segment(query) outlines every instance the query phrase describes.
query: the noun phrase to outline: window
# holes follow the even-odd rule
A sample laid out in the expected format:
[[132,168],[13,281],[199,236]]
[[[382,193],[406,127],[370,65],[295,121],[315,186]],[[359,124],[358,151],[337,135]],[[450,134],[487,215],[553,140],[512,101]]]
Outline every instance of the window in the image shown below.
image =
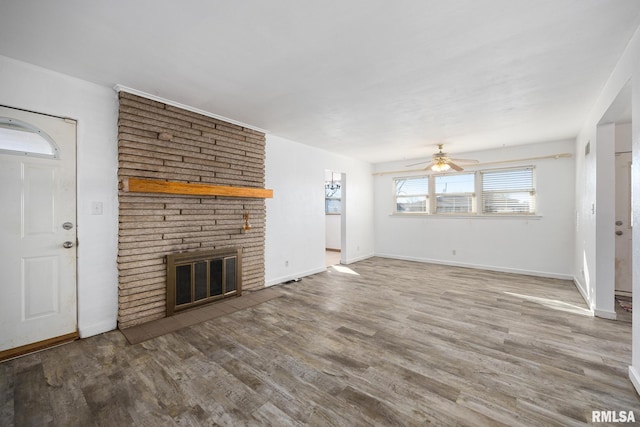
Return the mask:
[[399,178],[395,179],[395,210],[399,213],[428,213],[428,196],[429,192],[428,177],[422,176],[411,178]]
[[435,194],[436,200],[435,213],[472,213],[475,211],[474,207],[475,185],[475,173],[465,173],[463,174],[455,174],[435,176]]
[[534,167],[514,168],[443,174],[435,174],[424,176],[394,178],[394,191],[395,213],[402,214],[417,213],[439,215],[510,215],[535,214]]
[[533,174],[533,168],[485,171],[481,172],[482,178],[482,213],[489,214],[530,214],[535,213],[535,194]]
[[341,214],[341,188],[336,189],[325,189],[325,214]]
[[15,119],[4,117],[0,117],[0,152],[5,152],[9,154],[23,155],[41,157],[58,158],[58,148],[51,138],[45,133],[33,126]]
[[332,179],[325,181],[325,214],[341,214],[341,189],[340,174],[333,172],[327,172],[331,174],[331,178]]

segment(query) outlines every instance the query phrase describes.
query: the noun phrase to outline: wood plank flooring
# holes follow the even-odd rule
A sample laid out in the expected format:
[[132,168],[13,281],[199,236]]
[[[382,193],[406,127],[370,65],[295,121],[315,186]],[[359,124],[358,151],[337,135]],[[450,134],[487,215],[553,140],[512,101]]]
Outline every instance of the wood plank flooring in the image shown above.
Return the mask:
[[120,330],[130,344],[137,344],[150,339],[190,326],[220,317],[256,305],[260,304],[270,299],[278,297],[282,294],[277,288],[273,287],[245,292],[239,297],[227,298],[211,304],[177,313],[170,317],[167,317],[131,327]]
[[337,266],[301,281],[276,287],[283,295],[265,303],[130,346],[118,330],[0,364],[0,426],[94,425],[117,426],[305,425],[366,426],[371,425],[568,426],[591,425],[592,410],[632,411],[640,419],[640,401],[626,375],[631,358],[631,324],[592,318],[572,282],[376,258],[346,266]]

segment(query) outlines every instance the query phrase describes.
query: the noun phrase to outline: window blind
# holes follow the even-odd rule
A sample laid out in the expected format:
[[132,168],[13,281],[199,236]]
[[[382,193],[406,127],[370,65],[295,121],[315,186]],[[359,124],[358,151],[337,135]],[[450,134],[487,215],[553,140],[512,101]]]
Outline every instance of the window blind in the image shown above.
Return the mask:
[[482,178],[482,212],[489,214],[528,214],[535,213],[535,197],[533,168],[529,167],[528,168],[502,170],[486,171],[481,172]]

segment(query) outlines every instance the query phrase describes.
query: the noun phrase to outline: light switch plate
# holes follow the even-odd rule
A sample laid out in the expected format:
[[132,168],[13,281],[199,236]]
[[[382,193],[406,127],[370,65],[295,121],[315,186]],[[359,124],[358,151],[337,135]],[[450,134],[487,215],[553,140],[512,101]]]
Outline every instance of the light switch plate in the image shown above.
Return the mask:
[[101,202],[93,201],[95,202],[91,202],[91,214],[94,215],[102,215],[103,213],[103,203]]

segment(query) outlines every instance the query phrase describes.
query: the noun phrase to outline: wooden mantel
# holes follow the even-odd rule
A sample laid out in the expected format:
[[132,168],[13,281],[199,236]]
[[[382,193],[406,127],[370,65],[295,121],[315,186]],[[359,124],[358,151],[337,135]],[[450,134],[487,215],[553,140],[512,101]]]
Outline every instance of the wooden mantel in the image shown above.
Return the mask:
[[248,187],[221,186],[217,185],[198,183],[190,183],[174,181],[169,181],[153,180],[137,178],[124,178],[122,181],[121,190],[126,192],[145,193],[154,193],[203,196],[217,196],[247,198],[273,198],[273,190],[260,188]]

